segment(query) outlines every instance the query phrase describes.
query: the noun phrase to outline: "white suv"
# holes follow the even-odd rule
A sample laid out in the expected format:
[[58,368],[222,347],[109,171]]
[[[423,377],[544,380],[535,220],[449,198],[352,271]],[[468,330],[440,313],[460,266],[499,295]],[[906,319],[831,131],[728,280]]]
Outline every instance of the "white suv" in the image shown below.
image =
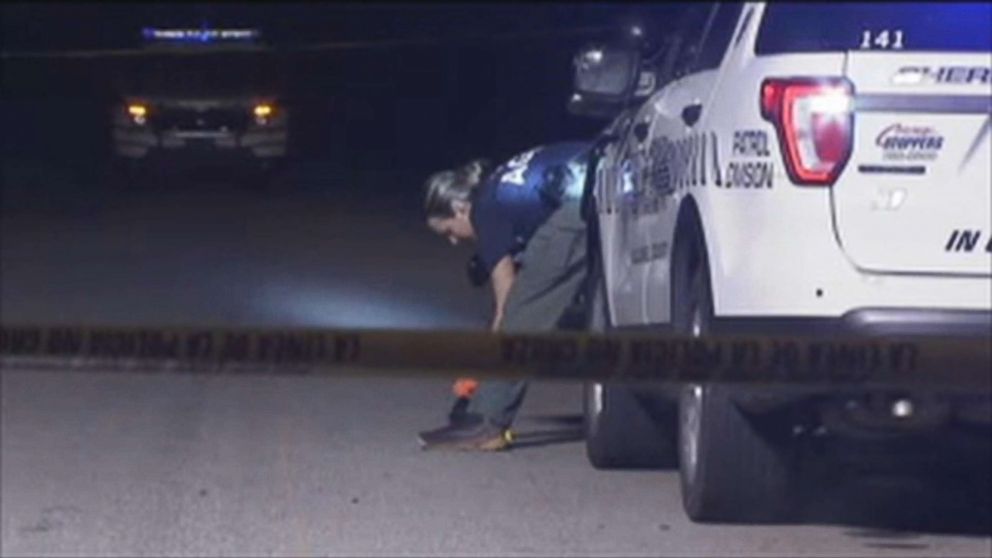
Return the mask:
[[[652,328],[679,333],[925,335],[958,334],[992,337],[992,42],[990,4],[716,3],[688,7],[677,38],[650,60],[631,50],[597,46],[579,53],[574,104],[586,100],[598,115],[609,105],[619,114],[603,134],[591,188],[606,324],[613,329]],[[977,425],[987,446],[992,410],[988,393],[966,397],[943,393],[789,390],[690,384],[669,395],[655,388],[600,384],[586,387],[586,429],[589,458],[598,467],[656,465],[679,460],[686,511],[695,520],[779,518],[788,508],[797,450],[806,439],[859,441],[917,436],[940,428],[940,438]],[[648,83],[655,86],[650,96],[634,95]]]

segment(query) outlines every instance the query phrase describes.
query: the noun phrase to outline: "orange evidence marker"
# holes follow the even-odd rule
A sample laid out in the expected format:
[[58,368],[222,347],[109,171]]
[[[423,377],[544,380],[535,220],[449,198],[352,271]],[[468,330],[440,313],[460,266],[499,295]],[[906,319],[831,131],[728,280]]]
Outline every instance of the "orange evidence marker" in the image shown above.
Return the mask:
[[478,388],[479,384],[477,380],[470,378],[459,378],[453,383],[452,390],[456,397],[469,399],[473,397]]

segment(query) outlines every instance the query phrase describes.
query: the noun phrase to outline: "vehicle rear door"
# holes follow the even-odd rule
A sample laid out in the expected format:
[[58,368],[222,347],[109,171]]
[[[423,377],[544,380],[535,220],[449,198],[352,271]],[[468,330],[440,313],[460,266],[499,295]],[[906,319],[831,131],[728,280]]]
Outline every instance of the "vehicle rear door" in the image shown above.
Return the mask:
[[766,54],[835,49],[846,52],[845,76],[854,91],[850,158],[831,190],[835,235],[844,252],[856,267],[868,272],[914,274],[992,275],[992,58],[992,5],[983,2],[962,4],[942,3],[897,3],[772,4],[767,8],[763,31]]

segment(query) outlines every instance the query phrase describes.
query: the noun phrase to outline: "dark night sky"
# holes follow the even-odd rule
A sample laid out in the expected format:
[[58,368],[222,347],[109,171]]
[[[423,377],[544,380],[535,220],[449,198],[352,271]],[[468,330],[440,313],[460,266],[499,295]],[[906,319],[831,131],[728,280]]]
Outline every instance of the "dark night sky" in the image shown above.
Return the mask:
[[[480,155],[498,159],[540,143],[591,136],[603,123],[573,117],[564,110],[571,83],[571,57],[582,44],[593,38],[564,35],[516,40],[442,41],[428,45],[306,53],[244,54],[215,57],[198,61],[272,80],[294,118],[293,140],[297,156],[323,159],[352,172],[384,165],[418,174]],[[268,44],[277,49],[307,44],[358,40],[443,38],[572,29],[590,26],[615,26],[635,19],[660,29],[678,6],[604,3],[400,4],[275,3],[269,4],[45,4],[3,5],[3,51],[128,48],[138,47],[138,34],[142,26],[254,26],[260,28]],[[106,108],[116,103],[126,80],[152,67],[175,68],[175,59],[157,67],[147,58],[100,58],[83,60],[38,59],[5,61],[3,72],[4,125],[24,131],[15,139],[5,133],[4,153],[51,152],[58,147],[80,160],[94,160],[103,142],[80,139],[93,134],[103,138]]]
[[4,4],[3,32],[5,49],[106,48],[136,46],[138,37],[137,32],[142,26],[197,26],[205,22],[214,26],[258,26],[272,43],[285,45],[300,42],[447,36],[463,33],[478,34],[512,32],[616,23],[628,15],[650,10],[661,14],[670,8],[628,4],[586,2],[574,3],[536,3],[514,2],[492,3],[395,3],[377,2],[355,3],[154,3],[76,3]]

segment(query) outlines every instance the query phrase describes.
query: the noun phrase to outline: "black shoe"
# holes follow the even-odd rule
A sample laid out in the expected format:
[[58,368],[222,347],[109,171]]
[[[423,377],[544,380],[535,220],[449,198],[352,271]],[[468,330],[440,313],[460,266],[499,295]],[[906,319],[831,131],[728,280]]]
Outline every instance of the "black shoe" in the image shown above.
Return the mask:
[[418,436],[422,449],[446,449],[470,451],[498,451],[506,449],[512,443],[512,435],[510,430],[492,425],[486,421],[479,421],[471,424],[454,424],[434,430],[421,432]]
[[458,398],[455,402],[448,416],[449,425],[471,426],[482,422],[483,418],[480,414],[467,412],[471,400],[467,398]]

